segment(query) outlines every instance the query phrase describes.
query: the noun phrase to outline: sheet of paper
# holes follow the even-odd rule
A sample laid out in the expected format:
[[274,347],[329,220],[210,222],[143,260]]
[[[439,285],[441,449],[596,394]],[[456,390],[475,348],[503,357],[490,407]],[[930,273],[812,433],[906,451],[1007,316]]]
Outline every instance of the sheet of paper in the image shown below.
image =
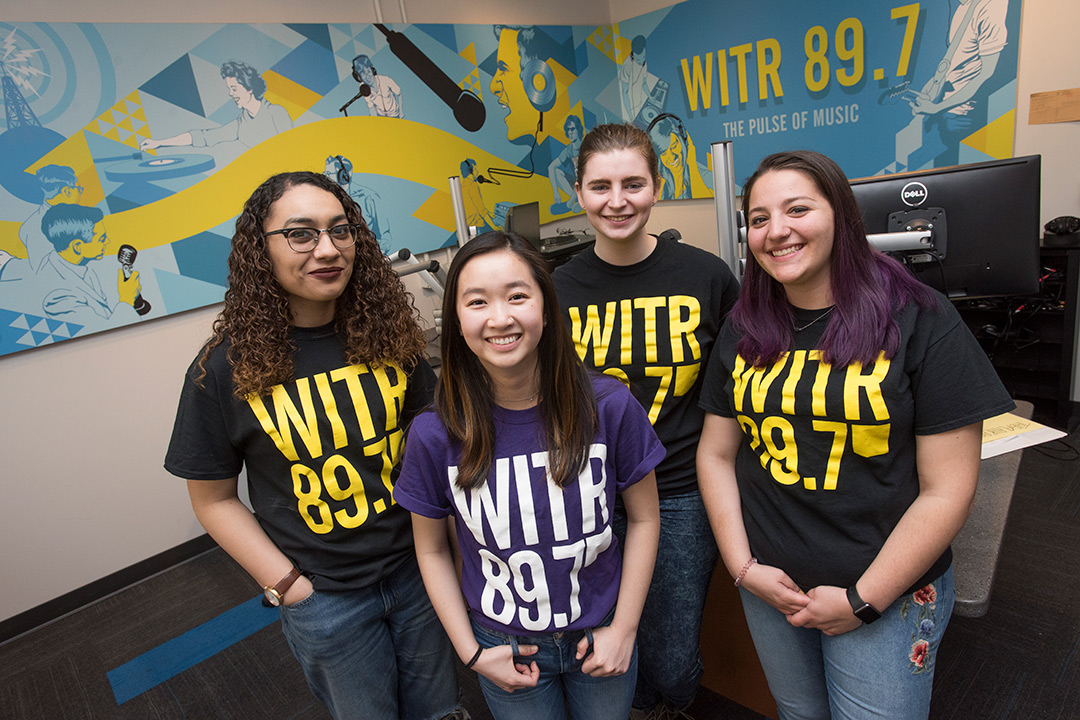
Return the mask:
[[1004,414],[988,419],[983,424],[983,433],[981,459],[985,459],[1059,438],[1064,437],[1066,433],[1010,413]]
[[1030,96],[1029,117],[1029,124],[1043,124],[1080,121],[1080,88],[1069,89],[1038,93],[1034,93]]

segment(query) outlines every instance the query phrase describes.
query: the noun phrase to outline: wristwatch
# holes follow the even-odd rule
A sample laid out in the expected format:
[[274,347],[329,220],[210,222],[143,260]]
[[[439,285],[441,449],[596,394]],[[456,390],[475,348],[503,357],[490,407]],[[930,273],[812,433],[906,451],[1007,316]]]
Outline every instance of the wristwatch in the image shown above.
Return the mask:
[[854,614],[862,623],[867,625],[875,621],[881,617],[881,613],[876,610],[872,605],[862,600],[856,589],[856,585],[852,585],[846,590],[847,598]]
[[268,602],[275,607],[279,607],[282,603],[284,595],[295,581],[299,578],[301,574],[299,570],[293,567],[288,574],[281,579],[275,586],[264,586],[264,594]]

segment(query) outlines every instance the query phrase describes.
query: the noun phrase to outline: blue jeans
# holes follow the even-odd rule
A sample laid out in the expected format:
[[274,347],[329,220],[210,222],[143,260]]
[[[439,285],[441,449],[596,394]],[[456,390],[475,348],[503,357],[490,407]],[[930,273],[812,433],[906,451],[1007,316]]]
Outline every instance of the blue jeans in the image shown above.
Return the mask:
[[404,565],[379,583],[366,589],[340,592],[317,591],[298,603],[282,608],[281,621],[285,637],[302,668],[313,694],[326,704],[335,720],[429,720],[447,715],[459,706],[455,655],[426,594],[415,558],[411,556]]
[[[706,597],[718,556],[718,551],[699,491],[659,499],[661,526],[657,558],[649,591],[640,622],[637,637],[640,659],[638,679],[633,704],[636,708],[651,709],[663,698],[673,709],[683,709],[693,701],[704,669],[699,650],[701,623]],[[615,530],[621,542],[625,539],[626,516],[620,511],[614,519]]]
[[748,591],[740,588],[745,615],[781,720],[852,719],[926,720],[929,714],[934,665],[940,641],[951,615],[955,597],[952,568],[917,593],[904,595],[887,608],[876,622],[832,638],[815,629],[792,627],[782,613]]
[[[575,658],[578,641],[584,636],[591,638],[591,630],[566,631],[534,636],[515,636],[491,630],[473,621],[472,626],[477,642],[485,648],[511,644],[516,660],[524,664],[536,662],[540,672],[537,686],[508,693],[479,673],[479,682],[489,708],[495,720],[567,720],[626,720],[630,713],[638,658],[636,646],[627,673],[610,677],[593,677],[581,671],[582,661]],[[537,654],[517,658],[517,647],[525,644],[538,646]],[[610,624],[612,611],[602,625]]]

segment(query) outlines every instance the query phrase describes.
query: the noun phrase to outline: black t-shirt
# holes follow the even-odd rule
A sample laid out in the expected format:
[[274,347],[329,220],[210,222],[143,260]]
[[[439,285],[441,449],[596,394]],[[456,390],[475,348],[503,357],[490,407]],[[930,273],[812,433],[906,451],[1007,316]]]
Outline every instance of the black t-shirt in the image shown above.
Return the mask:
[[554,271],[554,279],[558,298],[579,353],[585,364],[625,381],[645,410],[668,454],[655,471],[661,497],[697,491],[696,450],[704,416],[698,405],[702,372],[726,314],[737,300],[738,284],[727,265],[715,254],[665,238],[659,238],[655,249],[644,261],[624,267],[603,262],[591,247]]
[[266,396],[238,400],[233,394],[232,372],[226,358],[227,341],[213,350],[206,362],[207,373],[200,388],[195,383],[195,362],[188,370],[165,463],[168,472],[191,481],[230,479],[246,467],[249,497],[259,523],[271,539],[318,590],[358,589],[376,583],[403,563],[413,552],[410,517],[392,498],[405,431],[412,418],[431,402],[435,374],[422,359],[409,373],[394,365],[348,365],[332,325],[316,328],[294,328],[296,380],[275,387]]
[[[950,302],[937,294],[937,307],[923,308],[913,301],[895,313],[903,338],[893,359],[835,368],[819,361],[816,346],[828,323],[823,320],[794,335],[793,350],[769,367],[754,368],[735,353],[737,337],[729,322],[721,333],[705,376],[700,405],[708,412],[737,419],[745,434],[736,459],[736,474],[751,551],[761,562],[781,568],[804,589],[822,585],[846,587],[854,584],[874,559],[891,532],[919,492],[916,458],[916,436],[942,433],[1006,412],[1015,407],[990,363]],[[945,571],[952,560],[947,550],[913,587],[921,587]],[[796,323],[803,326],[822,312],[797,312]]]

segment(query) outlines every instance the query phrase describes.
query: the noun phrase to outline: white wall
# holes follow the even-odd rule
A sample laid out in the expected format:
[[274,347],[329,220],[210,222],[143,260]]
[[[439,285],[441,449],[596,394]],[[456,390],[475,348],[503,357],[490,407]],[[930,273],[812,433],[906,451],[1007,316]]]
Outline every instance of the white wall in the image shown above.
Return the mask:
[[[184,482],[168,474],[162,467],[184,372],[209,332],[220,305],[60,344],[0,358],[0,388],[4,420],[0,452],[0,496],[4,512],[0,527],[0,622],[202,534],[189,506]],[[282,22],[378,22],[374,1],[310,0],[299,5],[281,0],[189,0],[183,3],[149,3],[138,0],[103,0],[94,4],[70,0],[32,0],[4,10],[5,22]],[[467,0],[451,3],[440,0],[382,0],[381,20],[400,23],[404,4],[408,21],[441,23],[604,24],[610,22],[606,0],[547,0],[543,3],[521,0]],[[414,275],[409,283],[418,297],[418,305],[430,319],[434,300],[424,297]]]
[[[1031,125],[1027,123],[1031,95],[1035,93],[1080,87],[1080,45],[1075,40],[1075,29],[1080,18],[1080,6],[1073,0],[1026,0],[1022,20],[1018,76],[1017,121],[1015,155],[1041,154],[1042,179],[1041,223],[1062,215],[1080,216],[1080,122]],[[1080,363],[1074,362],[1071,398],[1080,401]],[[1080,357],[1080,341],[1073,356]]]
[[1076,24],[1080,16],[1080,7],[1072,0],[1026,0],[1022,19],[1018,77],[1017,124],[1014,154],[1019,155],[1042,154],[1042,223],[1062,215],[1080,216],[1080,122],[1031,125],[1027,123],[1031,94],[1041,92],[1080,87],[1080,46],[1075,39]]
[[[4,430],[0,453],[4,461],[0,484],[5,519],[0,524],[0,575],[5,583],[0,598],[1,621],[201,534],[188,505],[183,482],[167,474],[161,466],[184,370],[208,334],[217,306],[0,359],[0,397],[4,398]],[[1028,96],[1033,92],[1080,86],[1080,49],[1071,37],[1080,14],[1074,0],[1026,0],[1022,22],[1016,154],[1043,154],[1043,220],[1080,211],[1080,123],[1027,127]],[[257,22],[304,21],[376,22],[376,5],[371,1],[308,0],[299,11],[294,2],[239,0],[227,6],[215,0],[157,5],[134,0],[106,0],[92,5],[74,0],[30,0],[5,11],[5,21]],[[609,23],[672,4],[669,0],[555,0],[469,0],[453,4],[440,0],[407,0],[405,17],[411,22]],[[714,251],[717,246],[715,214],[711,200],[659,203],[648,228],[655,233],[676,226],[688,241]],[[402,15],[399,3],[382,0],[382,21],[400,22]],[[413,275],[409,281],[428,317],[434,300],[422,297]],[[583,227],[581,218],[555,226]],[[745,5],[732,3],[735,12]]]

